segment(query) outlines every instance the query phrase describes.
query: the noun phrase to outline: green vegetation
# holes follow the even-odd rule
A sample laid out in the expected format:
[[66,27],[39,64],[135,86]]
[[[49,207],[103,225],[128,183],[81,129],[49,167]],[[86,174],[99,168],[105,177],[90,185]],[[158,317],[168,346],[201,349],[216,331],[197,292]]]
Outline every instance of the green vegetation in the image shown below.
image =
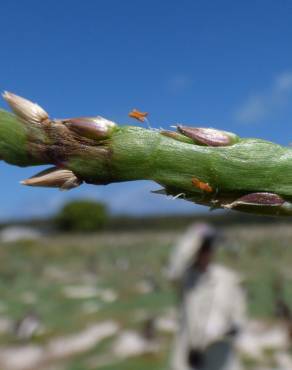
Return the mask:
[[55,218],[55,223],[58,229],[62,231],[90,232],[97,231],[101,229],[105,226],[108,221],[108,214],[106,206],[104,204],[90,200],[74,200],[76,201],[71,201],[64,205]]

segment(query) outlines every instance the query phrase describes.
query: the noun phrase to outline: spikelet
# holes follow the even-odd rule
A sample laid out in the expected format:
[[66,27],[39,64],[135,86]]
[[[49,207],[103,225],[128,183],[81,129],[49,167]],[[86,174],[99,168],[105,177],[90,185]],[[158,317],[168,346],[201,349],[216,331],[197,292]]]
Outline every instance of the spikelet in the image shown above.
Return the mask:
[[209,128],[202,128],[192,127],[177,125],[177,130],[182,134],[192,139],[196,143],[200,145],[213,146],[225,146],[232,145],[240,139],[235,134],[225,131]]
[[82,182],[71,170],[65,169],[61,169],[54,167],[43,171],[28,179],[21,181],[21,184],[30,186],[47,187],[56,187],[61,189],[59,190],[68,190],[79,186]]
[[5,91],[2,95],[13,111],[19,118],[23,119],[28,122],[33,123],[41,123],[49,118],[48,113],[41,107],[39,105],[19,96],[9,92]]
[[69,129],[73,131],[79,135],[86,137],[90,139],[95,139],[97,140],[104,139],[110,136],[116,127],[115,123],[104,118],[99,116],[95,117],[85,117],[75,118],[63,120],[63,124],[65,124]]

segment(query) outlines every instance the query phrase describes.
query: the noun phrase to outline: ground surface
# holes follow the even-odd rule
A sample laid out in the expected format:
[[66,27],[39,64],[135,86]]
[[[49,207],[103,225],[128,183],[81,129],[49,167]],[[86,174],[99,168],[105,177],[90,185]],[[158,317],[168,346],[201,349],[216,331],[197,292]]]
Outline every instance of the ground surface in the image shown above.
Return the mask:
[[[103,233],[89,236],[81,235],[68,236],[64,235],[47,237],[32,241],[21,241],[13,243],[2,243],[0,247],[0,369],[11,370],[29,369],[82,370],[88,369],[119,370],[167,369],[172,337],[173,312],[176,302],[174,291],[165,278],[163,272],[168,259],[168,254],[178,233],[170,231],[156,232],[140,232],[127,233]],[[219,260],[242,273],[248,293],[250,317],[270,323],[275,323],[275,291],[282,291],[283,300],[292,306],[292,227],[286,225],[268,226],[236,226],[224,231],[224,245],[219,254]],[[148,350],[144,354],[126,358],[118,350],[114,353],[115,344],[122,334],[130,332],[136,334],[145,333],[155,338],[156,347]],[[19,352],[22,361],[10,361],[20,349],[27,352]],[[246,357],[246,367],[255,368],[256,364]]]

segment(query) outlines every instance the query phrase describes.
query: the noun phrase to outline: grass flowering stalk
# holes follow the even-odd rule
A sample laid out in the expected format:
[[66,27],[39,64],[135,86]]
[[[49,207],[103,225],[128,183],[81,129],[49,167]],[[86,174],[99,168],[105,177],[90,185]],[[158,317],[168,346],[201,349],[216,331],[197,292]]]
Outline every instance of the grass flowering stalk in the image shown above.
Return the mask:
[[14,113],[0,110],[0,158],[8,163],[18,166],[53,165],[53,167],[21,182],[23,185],[57,187],[65,191],[85,183],[103,185],[115,182],[142,180],[152,180],[162,187],[157,192],[178,197],[213,208],[226,208],[253,213],[275,215],[292,215],[292,149],[265,140],[249,138],[241,138],[232,133],[208,128],[198,128],[177,124],[177,131],[157,130],[147,129],[134,126],[121,126],[102,117],[84,117],[68,119],[52,119],[46,111],[38,105],[6,91],[3,96]]

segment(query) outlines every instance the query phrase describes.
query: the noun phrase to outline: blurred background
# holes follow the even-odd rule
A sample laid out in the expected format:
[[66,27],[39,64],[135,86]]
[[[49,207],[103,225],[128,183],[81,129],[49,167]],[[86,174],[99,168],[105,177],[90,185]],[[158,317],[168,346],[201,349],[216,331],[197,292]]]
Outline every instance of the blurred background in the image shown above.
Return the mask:
[[[46,370],[125,369],[169,369],[175,333],[179,326],[177,308],[180,299],[167,274],[167,268],[173,248],[190,224],[203,222],[213,226],[223,235],[215,262],[232,270],[242,278],[242,288],[246,293],[247,311],[242,338],[237,341],[237,352],[244,369],[262,370],[277,369],[292,370],[291,340],[292,336],[292,246],[292,219],[254,217],[228,212],[213,212],[179,199],[174,200],[150,192],[158,186],[149,182],[138,182],[100,186],[84,185],[68,192],[20,186],[19,181],[36,173],[43,168],[16,168],[1,162],[0,243],[0,368],[7,370],[42,369]],[[121,124],[136,124],[127,116],[133,107],[148,112],[152,128],[167,128],[176,123],[229,130],[246,137],[258,137],[289,146],[292,136],[292,4],[291,0],[221,1],[138,1],[130,0],[41,2],[1,1],[0,24],[0,88],[38,102],[55,118],[101,115]],[[8,108],[2,99],[1,109]]]

